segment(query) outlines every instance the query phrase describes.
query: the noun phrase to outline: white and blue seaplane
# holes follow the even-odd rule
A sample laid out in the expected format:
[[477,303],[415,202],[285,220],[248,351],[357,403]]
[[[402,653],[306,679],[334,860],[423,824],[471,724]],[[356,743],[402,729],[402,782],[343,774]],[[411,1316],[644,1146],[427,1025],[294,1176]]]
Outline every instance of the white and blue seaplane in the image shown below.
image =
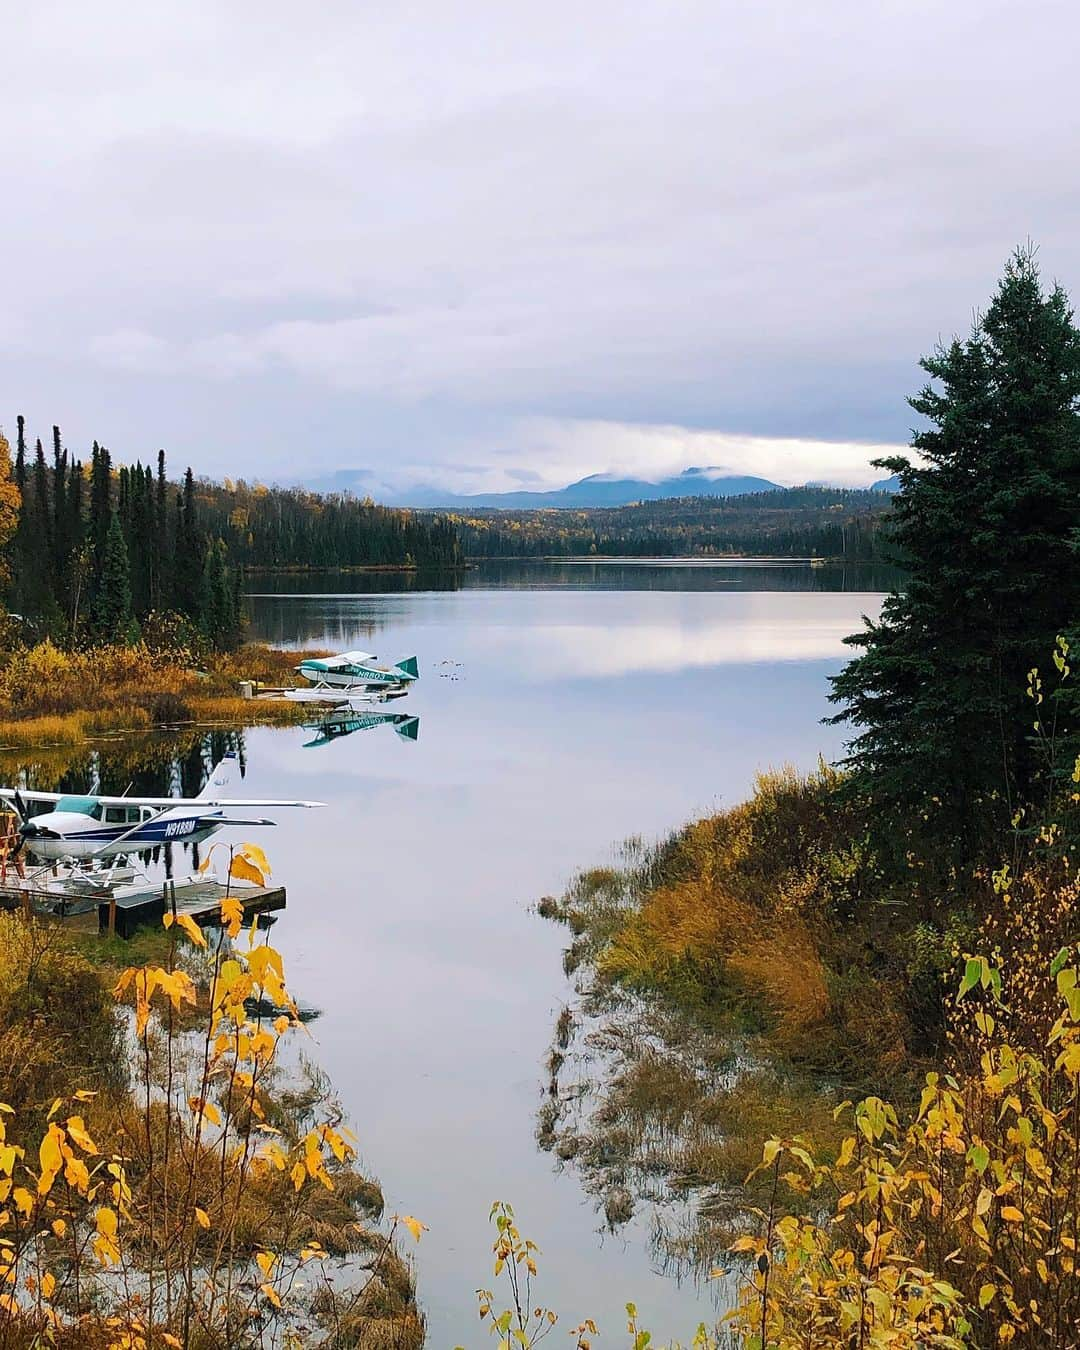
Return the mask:
[[[12,858],[23,849],[43,863],[65,862],[84,866],[103,860],[138,855],[170,843],[197,844],[225,826],[272,826],[272,820],[226,814],[229,810],[291,807],[314,808],[325,804],[317,801],[238,798],[228,795],[238,767],[237,755],[231,751],[215,766],[204,789],[196,798],[57,794],[27,789],[0,789],[0,800],[8,804],[18,818],[18,837]],[[48,803],[48,809],[33,814],[26,803]]]
[[405,692],[410,684],[419,678],[417,657],[410,657],[390,667],[377,665],[375,655],[360,651],[352,651],[324,658],[309,658],[302,661],[295,667],[296,672],[318,689],[347,689],[354,695],[362,692],[383,693]]

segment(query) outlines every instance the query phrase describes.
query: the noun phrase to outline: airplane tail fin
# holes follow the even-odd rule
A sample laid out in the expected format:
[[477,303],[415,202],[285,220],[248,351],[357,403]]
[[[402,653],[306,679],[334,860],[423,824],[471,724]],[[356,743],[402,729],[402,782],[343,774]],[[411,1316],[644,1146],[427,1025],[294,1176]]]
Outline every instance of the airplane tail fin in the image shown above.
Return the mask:
[[418,716],[414,716],[406,719],[394,728],[397,735],[407,740],[415,742],[418,740],[419,724],[420,720]]
[[419,675],[417,658],[414,656],[395,664],[395,669],[399,670],[410,679],[418,679]]
[[221,799],[235,783],[239,762],[235,751],[230,751],[215,765],[205,786],[198,796],[197,800]]

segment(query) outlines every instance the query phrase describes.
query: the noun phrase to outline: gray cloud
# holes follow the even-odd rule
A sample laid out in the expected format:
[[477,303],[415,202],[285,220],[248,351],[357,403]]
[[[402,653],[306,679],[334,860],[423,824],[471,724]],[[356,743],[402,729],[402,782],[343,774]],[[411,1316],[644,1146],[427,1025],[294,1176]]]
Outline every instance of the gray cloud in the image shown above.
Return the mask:
[[[1038,239],[1047,271],[1080,285],[1078,110],[1069,92],[1080,20],[1068,3],[927,3],[651,3],[441,4],[428,0],[395,7],[331,0],[303,10],[282,1],[147,6],[59,1],[6,16],[11,63],[2,93],[0,167],[8,192],[0,239],[7,268],[0,306],[0,414],[8,426],[21,409],[41,428],[58,419],[75,445],[97,435],[132,457],[164,445],[203,471],[289,476],[301,460],[311,473],[370,466],[384,479],[435,479],[478,488],[522,473],[537,482],[633,464],[655,446],[658,471],[692,451],[698,431],[738,437],[775,472],[787,451],[749,438],[856,443],[906,440],[918,357],[939,335],[965,329],[1016,241]],[[822,474],[852,467],[846,448],[822,446]]]

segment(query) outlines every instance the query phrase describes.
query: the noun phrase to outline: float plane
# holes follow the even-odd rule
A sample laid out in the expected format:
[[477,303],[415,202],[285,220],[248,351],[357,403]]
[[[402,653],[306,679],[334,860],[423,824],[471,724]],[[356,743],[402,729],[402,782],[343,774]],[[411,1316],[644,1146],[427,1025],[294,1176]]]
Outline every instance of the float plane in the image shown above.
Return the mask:
[[[89,861],[148,851],[169,843],[199,843],[226,825],[273,826],[272,820],[243,818],[225,814],[229,808],[321,807],[319,801],[230,798],[227,793],[239,764],[235,752],[230,752],[215,766],[204,790],[195,798],[55,794],[33,790],[0,789],[0,800],[10,805],[19,820],[15,857],[24,847],[39,861]],[[27,801],[49,803],[50,809],[33,815],[27,807]]]
[[324,658],[309,658],[302,661],[295,667],[296,672],[315,685],[355,691],[383,691],[404,688],[419,678],[417,657],[410,657],[390,667],[376,665],[376,656],[360,651],[352,651]]

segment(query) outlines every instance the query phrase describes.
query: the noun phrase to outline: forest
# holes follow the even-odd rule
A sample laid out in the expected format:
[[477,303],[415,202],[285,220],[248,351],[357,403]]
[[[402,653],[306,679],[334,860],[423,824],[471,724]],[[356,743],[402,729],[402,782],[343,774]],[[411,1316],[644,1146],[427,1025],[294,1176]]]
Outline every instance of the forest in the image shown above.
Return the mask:
[[453,525],[347,497],[321,497],[301,490],[197,481],[189,467],[178,484],[170,479],[163,449],[152,463],[115,466],[110,450],[94,441],[87,464],[63,444],[60,426],[53,426],[51,454],[47,455],[40,437],[30,450],[24,418],[19,415],[13,461],[9,443],[0,432],[0,544],[6,568],[7,605],[26,638],[49,638],[64,644],[156,641],[201,642],[220,652],[234,649],[242,635],[241,577],[245,568],[454,567],[461,559]]
[[892,498],[883,492],[808,486],[732,497],[696,497],[650,501],[614,508],[475,511],[469,516],[451,512],[445,517],[456,527],[464,555],[472,559],[577,556],[703,556],[718,555],[823,557],[854,561],[881,561],[891,558],[881,526],[888,516]]

